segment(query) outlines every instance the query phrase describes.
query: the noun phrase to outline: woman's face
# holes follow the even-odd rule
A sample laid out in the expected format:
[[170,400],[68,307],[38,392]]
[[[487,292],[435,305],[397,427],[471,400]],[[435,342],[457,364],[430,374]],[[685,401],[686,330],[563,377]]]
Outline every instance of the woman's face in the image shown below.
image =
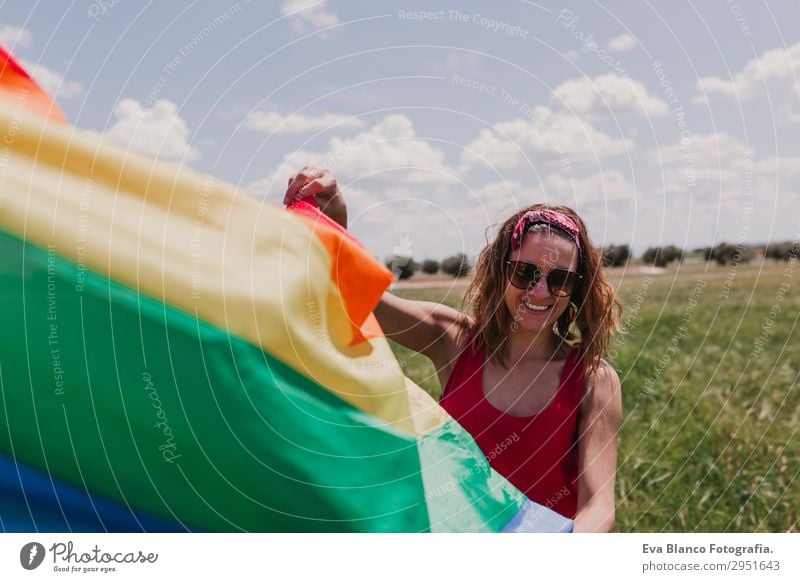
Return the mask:
[[509,260],[529,262],[539,266],[543,275],[536,284],[525,289],[520,289],[511,284],[507,277],[504,302],[519,330],[534,332],[542,330],[552,330],[555,323],[568,307],[570,302],[570,296],[560,297],[549,293],[547,275],[552,269],[576,270],[578,263],[578,251],[574,243],[560,236],[545,232],[533,232],[525,235],[520,248],[511,252]]

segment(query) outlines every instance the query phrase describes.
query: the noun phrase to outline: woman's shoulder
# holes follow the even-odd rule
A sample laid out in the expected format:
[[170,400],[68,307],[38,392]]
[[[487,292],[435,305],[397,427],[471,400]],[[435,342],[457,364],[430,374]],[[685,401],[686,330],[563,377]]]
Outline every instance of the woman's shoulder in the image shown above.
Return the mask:
[[591,380],[594,383],[614,383],[619,384],[620,382],[618,374],[614,367],[604,359],[600,358],[596,367],[590,367],[587,371],[587,378]]
[[605,406],[618,399],[621,391],[621,381],[617,372],[612,365],[608,363],[605,359],[600,358],[597,365],[585,368],[584,376],[585,380],[585,389],[586,395],[590,397],[583,400],[590,402],[597,406]]
[[604,381],[619,382],[619,378],[617,373],[613,366],[604,358],[600,357],[595,360],[589,360],[586,351],[580,343],[572,343],[564,342],[563,349],[565,353],[578,359],[583,368],[584,377],[587,383],[594,383]]

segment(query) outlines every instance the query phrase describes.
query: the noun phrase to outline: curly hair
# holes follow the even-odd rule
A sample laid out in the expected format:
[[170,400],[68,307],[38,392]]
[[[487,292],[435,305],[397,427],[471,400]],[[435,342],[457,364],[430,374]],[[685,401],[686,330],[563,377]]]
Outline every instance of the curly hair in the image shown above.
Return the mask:
[[[494,361],[506,368],[507,339],[513,317],[505,306],[503,298],[508,283],[505,265],[510,255],[512,234],[515,226],[525,212],[533,210],[554,210],[571,218],[579,228],[580,251],[577,271],[582,277],[572,294],[569,306],[554,324],[555,334],[568,343],[579,346],[582,359],[587,373],[596,372],[608,348],[611,336],[617,328],[622,309],[613,288],[604,275],[600,253],[591,243],[584,222],[570,207],[536,204],[519,211],[505,221],[494,239],[482,251],[475,266],[475,274],[464,295],[462,309],[473,311],[473,325],[461,329],[462,343],[476,350],[483,347]],[[563,235],[555,228],[549,231],[555,235]]]

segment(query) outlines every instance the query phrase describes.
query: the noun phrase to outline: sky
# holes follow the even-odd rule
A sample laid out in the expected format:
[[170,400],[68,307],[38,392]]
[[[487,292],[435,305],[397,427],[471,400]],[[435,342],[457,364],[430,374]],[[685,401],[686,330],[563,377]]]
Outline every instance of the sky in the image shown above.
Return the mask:
[[396,254],[439,259],[462,251],[473,258],[513,211],[537,202],[569,205],[582,216],[596,245],[629,244],[637,255],[650,246],[672,244],[691,250],[725,241],[735,245],[800,238],[800,3],[793,1],[678,0],[538,2],[524,0],[486,1],[281,0],[274,2],[167,2],[119,0],[13,1],[0,2],[0,39],[54,96],[73,124],[118,145],[214,175],[265,201],[280,205],[288,178],[305,165],[326,166],[336,176],[348,205],[351,231],[380,259]]

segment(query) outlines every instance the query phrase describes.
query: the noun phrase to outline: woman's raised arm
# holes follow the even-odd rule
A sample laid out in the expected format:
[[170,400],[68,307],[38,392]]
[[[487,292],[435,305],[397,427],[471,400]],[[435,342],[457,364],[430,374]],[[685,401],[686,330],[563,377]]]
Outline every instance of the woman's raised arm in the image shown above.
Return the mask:
[[402,299],[386,291],[374,313],[387,337],[406,347],[429,357],[433,362],[437,370],[451,362],[458,350],[458,331],[461,325],[467,324],[467,317],[451,307],[433,302]]
[[[430,357],[438,371],[450,363],[458,349],[458,326],[468,322],[468,318],[456,310],[439,303],[402,299],[386,291],[374,312],[377,319],[387,337],[406,347]],[[342,226],[347,229],[347,212],[346,203],[336,180],[327,169],[318,167],[305,167],[290,178],[283,202],[287,205],[293,201],[313,196],[322,212]]]

